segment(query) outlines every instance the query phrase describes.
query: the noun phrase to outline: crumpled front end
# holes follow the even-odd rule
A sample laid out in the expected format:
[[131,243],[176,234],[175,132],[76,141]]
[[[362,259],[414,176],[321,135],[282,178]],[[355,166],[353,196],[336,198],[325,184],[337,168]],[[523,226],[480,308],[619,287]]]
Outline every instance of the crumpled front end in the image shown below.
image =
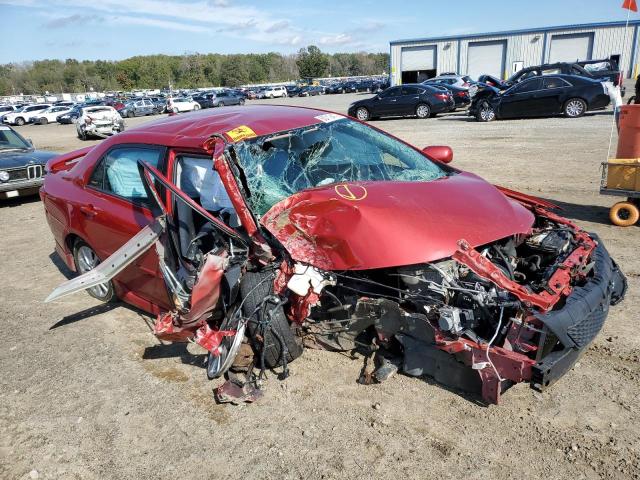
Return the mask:
[[368,383],[382,381],[397,371],[414,376],[428,375],[449,387],[478,395],[487,403],[498,403],[502,393],[516,382],[527,382],[541,391],[567,372],[602,328],[610,306],[620,302],[626,291],[626,279],[596,235],[588,234],[566,220],[536,205],[522,201],[536,216],[531,231],[473,247],[463,239],[458,240],[456,251],[449,257],[419,264],[369,270],[325,272],[299,263],[287,272],[284,268],[276,285],[282,292],[288,284],[289,318],[301,324],[308,335],[308,344],[331,350],[363,349],[369,359],[361,381]]

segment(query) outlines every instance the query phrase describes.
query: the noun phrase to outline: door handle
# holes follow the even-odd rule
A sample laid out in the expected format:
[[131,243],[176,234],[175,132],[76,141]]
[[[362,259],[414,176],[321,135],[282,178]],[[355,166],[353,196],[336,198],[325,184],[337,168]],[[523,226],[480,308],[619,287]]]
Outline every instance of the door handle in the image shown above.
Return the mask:
[[90,218],[95,216],[97,214],[97,210],[93,207],[94,206],[90,204],[88,205],[84,205],[80,206],[80,210],[82,214]]

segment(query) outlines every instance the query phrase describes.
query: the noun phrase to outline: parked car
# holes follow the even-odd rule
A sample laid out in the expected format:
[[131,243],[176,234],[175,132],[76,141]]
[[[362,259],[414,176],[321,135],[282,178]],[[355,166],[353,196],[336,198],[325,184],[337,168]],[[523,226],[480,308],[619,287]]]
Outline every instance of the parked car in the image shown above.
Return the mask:
[[416,116],[420,118],[427,118],[436,114],[452,110],[455,106],[455,102],[450,92],[444,91],[437,87],[420,84],[404,84],[406,85],[390,87],[376,96],[354,102],[348,107],[348,114],[362,121],[366,121],[373,118],[393,116]]
[[[621,85],[621,75],[619,71],[603,71],[600,76],[596,70],[590,71],[584,68],[582,63],[589,64],[591,62],[556,62],[558,63],[540,65],[527,67],[520,70],[504,81],[491,76],[485,75],[480,77],[479,81],[486,83],[501,90],[505,90],[519,82],[535,76],[556,75],[560,74],[567,75],[576,75],[599,81],[607,80],[611,81],[616,85]],[[624,85],[620,93],[624,96]]]
[[445,87],[451,86],[456,87],[460,89],[464,89],[468,90],[470,97],[474,96],[478,89],[477,81],[476,83],[469,76],[451,75],[441,75],[428,80],[421,83],[430,84],[437,84],[447,86]]
[[506,90],[500,90],[494,87],[487,87],[478,91],[472,102],[469,113],[479,121],[487,122],[498,119],[547,116],[562,114],[571,118],[579,117],[590,110],[604,109],[609,103],[610,99],[602,82],[581,76],[573,75],[546,75],[532,77],[521,81]]
[[32,117],[32,122],[30,123],[36,124],[45,125],[49,123],[54,123],[57,121],[57,117],[66,113],[68,113],[72,110],[72,106],[62,105],[55,105],[38,113],[36,116]]
[[[47,302],[86,289],[101,301],[120,299],[158,316],[152,331],[163,341],[194,341],[208,350],[207,375],[217,379],[231,366],[244,341],[243,360],[260,368],[282,368],[286,378],[288,363],[304,353],[299,334],[326,348],[343,351],[370,344],[377,355],[370,377],[382,380],[390,362],[409,376],[429,375],[450,387],[477,395],[487,403],[497,403],[509,386],[522,381],[542,391],[570,369],[601,329],[611,306],[623,300],[627,282],[599,239],[551,211],[555,204],[493,185],[475,175],[448,166],[454,155],[449,147],[433,146],[420,150],[377,129],[338,114],[307,108],[276,106],[255,106],[209,111],[197,116],[167,118],[120,134],[97,145],[50,160],[41,196],[59,255],[69,268],[81,275],[55,288]],[[248,382],[244,388],[227,383],[215,390],[218,399],[243,401],[256,386]]]
[[211,98],[211,102],[213,107],[229,106],[234,105],[244,105],[245,101],[243,96],[237,94],[231,91],[223,90],[214,93]]
[[154,104],[150,99],[139,99],[141,100],[131,101],[124,104],[123,108],[117,110],[119,114],[123,117],[133,118],[139,116],[145,116],[152,115],[157,113],[157,108]]
[[195,111],[201,109],[200,105],[190,97],[178,97],[176,98],[169,98],[167,101],[167,110],[174,113]]
[[34,117],[51,106],[51,104],[34,104],[25,106],[18,110],[4,115],[3,118],[3,122],[7,124],[21,126],[27,123],[31,123]]
[[324,94],[324,90],[323,87],[319,86],[305,86],[300,89],[297,96],[302,97],[315,96]]
[[16,107],[12,105],[0,105],[0,118],[5,115],[9,113],[11,113],[17,110],[17,107]]
[[456,85],[444,83],[434,82],[428,80],[422,83],[423,85],[427,85],[440,88],[450,93],[453,97],[455,103],[454,110],[460,108],[464,108],[471,104],[471,100],[470,89],[465,87],[460,87]]
[[27,140],[9,126],[0,125],[0,199],[4,199],[36,194],[42,183],[45,172],[45,163],[58,155],[52,152],[35,150],[31,142]]
[[85,107],[80,109],[80,115],[76,122],[77,136],[82,140],[86,140],[91,137],[105,138],[108,136],[124,131],[125,126],[124,121],[120,114],[112,107],[106,105]]
[[283,86],[272,86],[264,89],[263,98],[287,97],[287,91],[285,87]]
[[615,58],[612,57],[608,59],[579,61],[575,64],[581,67],[593,77],[597,79],[602,78],[606,78],[616,86],[619,86],[621,91],[621,95],[625,97],[626,89],[623,82],[623,72],[620,70],[618,62]]
[[66,113],[61,114],[56,117],[56,122],[63,124],[68,124],[75,123],[81,114],[81,109],[87,105],[84,104],[78,104],[73,107]]

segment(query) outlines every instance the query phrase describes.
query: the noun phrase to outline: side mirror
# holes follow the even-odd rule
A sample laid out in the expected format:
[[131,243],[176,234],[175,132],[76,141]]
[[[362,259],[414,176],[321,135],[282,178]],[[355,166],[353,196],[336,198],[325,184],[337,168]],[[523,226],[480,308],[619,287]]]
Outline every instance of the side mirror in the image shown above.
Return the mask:
[[453,153],[452,149],[448,146],[427,146],[421,150],[428,156],[436,160],[446,164],[450,163],[453,159]]

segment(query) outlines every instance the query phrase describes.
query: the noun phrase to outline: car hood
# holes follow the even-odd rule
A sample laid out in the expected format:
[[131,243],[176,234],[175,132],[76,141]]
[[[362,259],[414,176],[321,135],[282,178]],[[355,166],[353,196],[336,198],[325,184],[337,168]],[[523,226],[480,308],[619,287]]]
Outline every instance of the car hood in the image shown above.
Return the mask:
[[516,234],[530,232],[534,219],[533,214],[519,203],[508,198],[492,185],[472,174],[464,172],[429,182],[359,182],[338,184],[301,191],[275,205],[260,219],[263,226],[280,241],[294,260],[312,265],[323,270],[362,270],[425,263],[449,257],[457,250],[457,241],[464,239],[474,247]]
[[13,150],[4,152],[0,149],[0,169],[16,168],[29,165],[30,164],[45,164],[50,159],[58,155],[57,153],[44,151],[30,150]]

